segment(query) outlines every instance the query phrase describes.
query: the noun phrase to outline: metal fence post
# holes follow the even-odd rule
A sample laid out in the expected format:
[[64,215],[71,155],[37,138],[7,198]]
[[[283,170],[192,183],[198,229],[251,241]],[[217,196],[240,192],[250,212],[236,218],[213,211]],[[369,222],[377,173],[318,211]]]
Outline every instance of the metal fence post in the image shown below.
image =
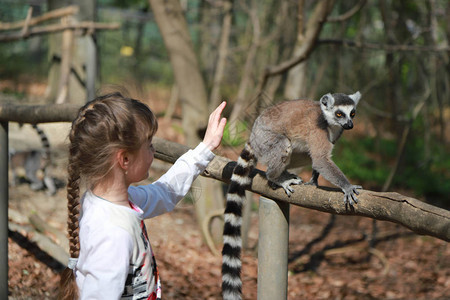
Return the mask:
[[259,230],[258,253],[258,277],[257,294],[258,300],[280,300],[287,299],[288,261],[289,220],[289,203],[281,202],[276,202],[267,198],[260,197],[259,212]]
[[8,299],[8,159],[9,161],[8,152],[8,122],[0,122],[0,299]]

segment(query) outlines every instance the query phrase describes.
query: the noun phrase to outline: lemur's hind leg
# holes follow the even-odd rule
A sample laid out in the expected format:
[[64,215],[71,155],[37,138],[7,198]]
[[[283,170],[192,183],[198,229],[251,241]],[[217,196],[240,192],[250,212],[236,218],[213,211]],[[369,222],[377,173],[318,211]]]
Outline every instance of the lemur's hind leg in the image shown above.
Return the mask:
[[269,180],[269,186],[273,189],[277,189],[278,187],[282,187],[288,196],[290,197],[291,195],[294,191],[291,185],[298,185],[302,183],[302,179],[294,174],[290,173],[286,171],[283,171],[281,175],[275,179],[272,180],[268,178]]
[[317,187],[318,185],[318,178],[320,174],[319,173],[319,172],[314,169],[313,169],[312,173],[312,177],[311,177],[310,181],[306,182],[305,185],[313,185]]
[[37,173],[40,169],[41,159],[42,158],[40,153],[36,151],[32,151],[29,156],[26,160],[24,166],[24,167],[26,171],[26,176],[27,178],[30,182],[30,186],[32,190],[40,190],[44,188],[44,184],[42,180],[38,178]]
[[281,187],[283,188],[289,197],[294,191],[290,185],[297,185],[302,183],[302,179],[297,176],[286,171],[285,170],[289,164],[292,152],[292,148],[288,138],[283,139],[279,140],[275,147],[280,147],[279,151],[271,150],[270,152],[272,156],[270,159],[266,159],[267,163],[267,170],[266,175],[269,182],[269,186],[274,189]]
[[57,190],[57,188],[54,179],[50,176],[46,174],[43,179],[45,186],[47,189],[47,194],[51,196],[56,194]]

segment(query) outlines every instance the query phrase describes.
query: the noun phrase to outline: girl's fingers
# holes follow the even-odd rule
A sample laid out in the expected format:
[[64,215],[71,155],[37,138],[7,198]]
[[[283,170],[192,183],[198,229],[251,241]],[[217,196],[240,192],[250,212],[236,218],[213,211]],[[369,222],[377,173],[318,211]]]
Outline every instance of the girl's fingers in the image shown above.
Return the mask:
[[222,113],[226,105],[226,101],[223,101],[213,112],[210,116],[210,123],[213,123],[210,125],[214,125],[218,124]]
[[225,125],[226,125],[226,118],[221,117],[223,111],[226,105],[226,101],[223,101],[210,115],[207,129],[205,134],[204,141],[210,148],[212,150],[218,147],[222,138]]

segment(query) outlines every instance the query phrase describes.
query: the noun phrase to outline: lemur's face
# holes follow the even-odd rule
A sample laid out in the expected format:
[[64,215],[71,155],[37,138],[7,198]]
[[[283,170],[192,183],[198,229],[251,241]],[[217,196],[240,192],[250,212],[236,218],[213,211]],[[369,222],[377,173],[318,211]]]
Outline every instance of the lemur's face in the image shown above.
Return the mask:
[[333,121],[330,123],[333,123],[337,125],[340,125],[343,129],[348,130],[353,128],[353,119],[355,115],[356,109],[355,111],[355,106],[351,105],[344,105],[340,106],[334,106],[333,110],[332,111]]
[[338,94],[328,94],[322,97],[320,101],[322,111],[327,121],[330,126],[341,126],[343,129],[348,130],[353,128],[353,119],[356,113],[356,106],[359,101],[360,96],[359,92],[352,95]]

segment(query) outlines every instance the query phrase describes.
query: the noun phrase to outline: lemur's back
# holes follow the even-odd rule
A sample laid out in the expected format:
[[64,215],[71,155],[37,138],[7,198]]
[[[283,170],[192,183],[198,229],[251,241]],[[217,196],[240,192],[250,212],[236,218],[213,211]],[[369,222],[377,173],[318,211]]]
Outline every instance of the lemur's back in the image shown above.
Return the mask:
[[318,101],[302,100],[294,100],[290,101],[286,101],[268,108],[262,112],[255,121],[249,141],[258,159],[262,163],[267,163],[272,158],[268,155],[273,152],[274,148],[280,148],[281,152],[289,146],[298,148],[293,151],[298,152],[306,153],[309,149],[302,149],[296,145],[286,145],[287,141],[281,138],[282,136],[286,137],[290,140],[301,140],[308,142],[311,136],[319,134],[326,134],[326,132],[317,132],[317,123],[321,114],[320,105]]

